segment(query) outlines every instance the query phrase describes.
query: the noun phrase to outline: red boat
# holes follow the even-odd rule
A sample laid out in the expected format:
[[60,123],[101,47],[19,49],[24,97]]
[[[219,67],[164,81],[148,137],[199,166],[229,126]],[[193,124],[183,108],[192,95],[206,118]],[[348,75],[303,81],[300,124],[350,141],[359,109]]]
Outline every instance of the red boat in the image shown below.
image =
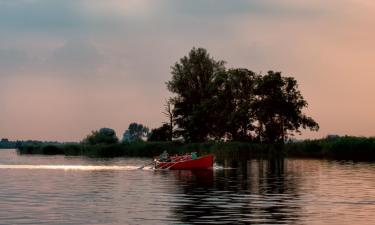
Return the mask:
[[167,162],[162,162],[158,160],[155,160],[155,169],[160,169],[181,170],[202,170],[213,169],[214,157],[213,155],[208,155],[206,156],[199,157],[195,159],[190,158],[186,158],[183,156],[171,157],[171,161]]

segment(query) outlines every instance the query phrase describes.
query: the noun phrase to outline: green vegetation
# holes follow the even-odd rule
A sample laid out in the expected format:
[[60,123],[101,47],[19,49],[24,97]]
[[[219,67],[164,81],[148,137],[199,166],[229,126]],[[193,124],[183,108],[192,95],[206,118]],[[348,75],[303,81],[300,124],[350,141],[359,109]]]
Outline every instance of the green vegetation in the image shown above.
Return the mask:
[[154,142],[158,142],[169,141],[171,140],[171,126],[168,124],[163,124],[161,127],[154,129],[151,130],[151,133],[148,139],[148,141]]
[[195,151],[201,154],[205,154],[212,153],[219,157],[232,156],[230,157],[244,155],[249,156],[259,156],[264,154],[268,154],[271,150],[270,146],[266,145],[245,143],[227,142],[229,143],[219,142],[195,143],[189,143],[185,144],[180,142],[121,142],[123,143],[111,144],[99,144],[95,145],[79,144],[59,144],[55,145],[45,144],[33,144],[20,146],[17,151],[21,154],[33,154],[56,155],[62,155],[71,156],[82,155],[90,157],[118,157],[122,156],[143,157],[151,157],[159,155],[166,149],[170,154],[182,154]]
[[0,149],[11,149],[16,147],[16,142],[10,141],[6,138],[2,138],[0,141]]
[[0,149],[15,149],[21,146],[26,145],[35,145],[50,144],[54,145],[58,144],[62,144],[61,143],[54,141],[45,141],[29,140],[20,140],[12,141],[7,138],[1,138],[0,143]]
[[102,128],[98,131],[92,131],[92,133],[85,138],[82,142],[85,144],[91,145],[104,144],[114,144],[118,142],[118,139],[114,130],[110,128]]
[[287,144],[285,150],[286,155],[290,156],[307,157],[314,157],[327,158],[349,160],[356,160],[375,161],[375,137],[368,138],[364,137],[359,137],[345,136],[343,137],[328,137],[324,139],[314,140],[307,140],[300,142]]
[[161,154],[163,150],[167,150],[171,154],[181,154],[196,151],[200,154],[204,154],[213,153],[218,159],[231,158],[251,158],[281,155],[291,157],[325,158],[330,159],[357,160],[375,161],[375,138],[354,137],[346,136],[344,137],[327,138],[318,140],[309,140],[282,145],[274,144],[260,144],[244,142],[217,142],[195,143],[167,142],[127,142],[112,144],[99,144],[95,145],[79,144],[26,144],[18,148],[19,154],[44,154],[51,155],[55,154],[68,155],[82,155],[92,157],[118,157],[123,156],[152,157]]
[[123,137],[123,141],[133,142],[134,141],[141,141],[145,139],[149,136],[149,128],[141,124],[135,123],[131,123],[126,131],[124,132]]

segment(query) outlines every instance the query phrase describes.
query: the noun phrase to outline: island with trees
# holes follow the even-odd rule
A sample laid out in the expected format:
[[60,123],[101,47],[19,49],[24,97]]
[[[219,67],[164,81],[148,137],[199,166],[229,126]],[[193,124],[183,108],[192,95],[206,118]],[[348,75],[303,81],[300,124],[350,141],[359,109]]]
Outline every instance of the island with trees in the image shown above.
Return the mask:
[[375,138],[330,136],[319,140],[312,140],[296,141],[293,137],[301,133],[302,129],[309,129],[316,132],[319,128],[318,122],[303,112],[309,106],[299,89],[296,79],[290,76],[284,76],[281,72],[269,71],[264,74],[254,72],[246,68],[226,68],[224,61],[214,59],[204,48],[194,48],[171,67],[171,79],[166,82],[166,87],[171,93],[171,97],[165,101],[163,113],[166,117],[166,121],[158,128],[150,129],[140,123],[131,123],[120,141],[113,129],[103,128],[92,132],[79,143],[26,143],[16,146],[20,154],[49,154],[82,155],[97,157],[138,156],[144,156],[148,157],[158,155],[164,150],[178,154],[191,151],[221,155],[240,156],[238,155],[263,156],[273,154],[301,157],[318,157],[366,160],[375,160]]

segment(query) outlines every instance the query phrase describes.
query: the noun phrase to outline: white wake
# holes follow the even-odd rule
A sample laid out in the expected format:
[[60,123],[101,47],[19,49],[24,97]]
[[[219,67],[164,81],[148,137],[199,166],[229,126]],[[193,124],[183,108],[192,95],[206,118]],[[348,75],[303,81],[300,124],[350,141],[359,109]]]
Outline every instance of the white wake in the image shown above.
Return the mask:
[[151,169],[151,167],[147,167],[141,168],[141,166],[115,166],[95,165],[0,165],[0,169],[19,169],[40,170],[74,170],[89,171],[93,171],[97,170],[106,171],[110,170],[112,171],[116,170],[117,171],[136,170],[140,169],[147,170]]

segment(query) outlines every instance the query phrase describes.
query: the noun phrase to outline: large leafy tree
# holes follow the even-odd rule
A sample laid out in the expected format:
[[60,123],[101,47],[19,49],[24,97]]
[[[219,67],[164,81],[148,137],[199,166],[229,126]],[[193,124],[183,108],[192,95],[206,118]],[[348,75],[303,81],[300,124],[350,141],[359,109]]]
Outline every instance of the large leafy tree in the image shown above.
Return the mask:
[[269,71],[266,75],[259,77],[257,82],[256,93],[257,97],[254,104],[255,118],[258,124],[257,129],[258,137],[260,141],[272,143],[284,143],[289,136],[295,133],[300,133],[301,128],[305,129],[318,130],[320,126],[311,118],[304,114],[302,110],[307,107],[308,104],[298,89],[297,81],[291,77],[283,77],[280,72]]
[[188,55],[182,58],[172,66],[172,79],[167,84],[168,90],[175,94],[175,98],[171,98],[174,105],[173,113],[175,118],[175,122],[178,127],[176,131],[177,134],[182,136],[186,141],[195,142],[203,142],[207,139],[211,131],[213,122],[211,117],[212,107],[212,97],[216,91],[213,81],[218,73],[225,72],[224,61],[218,61],[212,58],[204,48],[193,48]]
[[212,115],[217,123],[214,128],[216,136],[219,137],[225,136],[229,139],[235,141],[249,141],[253,139],[252,135],[254,119],[252,107],[254,103],[255,97],[254,89],[256,82],[257,75],[253,72],[247,69],[229,69],[228,71],[217,76],[215,81],[217,89],[217,94],[214,100],[216,110],[212,110]]
[[[254,141],[272,143],[284,143],[288,137],[301,132],[301,129],[319,130],[319,126],[312,118],[303,113],[303,109],[308,105],[298,88],[297,81],[291,77],[283,77],[280,72],[269,71],[266,75],[259,75],[247,69],[233,69],[225,70],[224,61],[217,61],[210,56],[204,48],[193,48],[190,52],[172,67],[172,78],[167,84],[168,90],[175,94],[170,103],[174,106],[170,116],[171,132],[177,136],[181,136],[188,142],[201,142],[211,139],[223,139],[235,141]],[[173,133],[174,124],[176,128]]]
[[114,130],[110,128],[102,128],[98,131],[99,130],[94,131],[84,139],[83,139],[82,143],[94,145],[97,144],[114,144],[118,142],[118,139]]

